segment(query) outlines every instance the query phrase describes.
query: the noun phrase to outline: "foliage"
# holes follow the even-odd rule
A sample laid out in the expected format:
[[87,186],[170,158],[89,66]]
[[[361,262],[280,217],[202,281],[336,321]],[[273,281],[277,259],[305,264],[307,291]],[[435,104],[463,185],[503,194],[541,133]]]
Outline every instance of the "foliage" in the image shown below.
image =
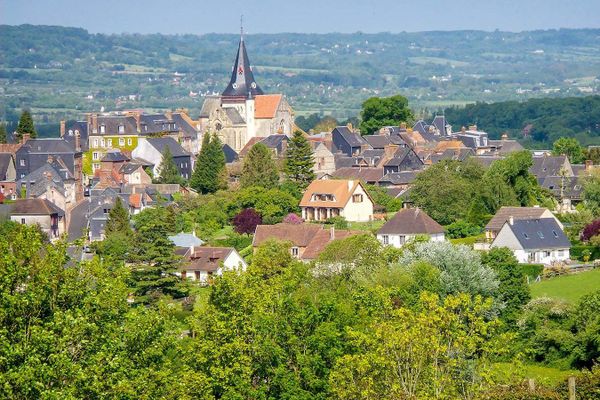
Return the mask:
[[212,135],[207,132],[203,138],[201,149],[196,161],[190,182],[190,186],[195,190],[203,194],[214,193],[219,190],[227,187],[226,177],[225,158],[221,142],[217,135]]
[[596,219],[589,224],[585,226],[581,234],[581,240],[586,242],[590,240],[593,236],[600,234],[600,219]]
[[482,253],[482,263],[493,269],[499,282],[498,291],[498,299],[505,305],[501,311],[501,318],[508,326],[512,326],[521,314],[522,307],[526,305],[531,298],[530,288],[527,284],[525,276],[517,260],[510,249],[506,248],[492,248],[489,252]]
[[303,191],[315,178],[315,173],[313,172],[314,164],[313,150],[309,142],[303,134],[303,133],[297,130],[289,141],[285,156],[284,165],[284,171],[287,179],[295,183]]
[[279,181],[279,174],[272,153],[267,146],[259,142],[252,146],[244,160],[242,172],[240,179],[240,184],[241,188],[247,188],[253,186],[262,187],[266,189],[271,189],[276,187]]
[[348,227],[348,221],[342,216],[335,216],[328,218],[325,222],[326,224],[333,225],[335,229],[347,229]]
[[542,274],[544,269],[544,265],[542,264],[519,264],[519,269],[521,270],[522,274],[529,278],[532,281]]
[[304,222],[304,221],[301,217],[294,213],[290,213],[284,217],[282,221],[282,222],[292,224],[300,224]]
[[413,122],[414,117],[412,112],[408,106],[408,100],[404,97],[399,95],[388,97],[371,97],[362,103],[360,130],[362,134],[372,135],[382,127],[387,126],[397,126],[403,122],[409,124]]
[[445,227],[446,231],[446,236],[451,239],[460,238],[465,238],[471,236],[475,236],[481,233],[481,227],[463,220],[458,220],[450,224]]
[[[572,363],[575,367],[582,368],[582,367],[591,368],[600,361],[600,312],[600,290],[596,290],[595,292],[584,295],[580,300],[574,312],[574,324],[576,328],[575,339],[576,343],[574,352],[572,356],[573,360]],[[600,382],[600,377],[597,376],[595,381]]]
[[585,156],[584,151],[577,139],[573,138],[565,137],[561,137],[553,143],[552,154],[556,156],[561,155],[566,155],[571,163],[575,164],[579,164],[585,162]]
[[232,222],[234,226],[237,233],[244,234],[253,234],[255,231],[258,224],[259,226],[262,222],[262,218],[254,209],[250,208],[246,208],[241,211],[233,218]]
[[580,240],[581,233],[585,226],[592,222],[594,218],[592,214],[589,210],[580,206],[577,213],[570,213],[559,215],[561,222],[563,222],[564,228],[565,233],[571,242],[574,243]]
[[117,196],[116,198],[114,207],[109,211],[108,219],[106,223],[105,230],[106,237],[112,235],[110,234],[118,233],[122,234],[126,236],[131,234],[131,230],[129,220],[129,214],[122,201],[121,197]]
[[[595,260],[600,259],[600,249],[597,245],[593,244],[587,245],[575,245],[571,246],[570,253],[570,257],[573,259],[583,261],[591,261]],[[596,236],[590,238],[593,239],[598,237]]]
[[253,208],[261,215],[264,223],[269,224],[273,224],[281,221],[283,217],[291,212],[298,212],[298,200],[288,193],[277,189],[267,189],[257,186],[242,189],[233,194],[225,206],[228,214],[232,217],[245,208]]
[[6,125],[4,122],[0,122],[0,144],[7,143],[7,130]]
[[496,296],[498,292],[499,283],[493,269],[482,264],[480,254],[462,245],[454,245],[448,242],[425,242],[415,244],[412,248],[403,253],[399,261],[400,265],[409,265],[421,261],[427,262],[436,267],[441,271],[440,277],[442,286],[441,291],[442,295],[465,293],[473,295]]
[[158,169],[159,171],[159,175],[157,179],[156,178],[157,183],[170,184],[183,184],[184,180],[179,171],[175,163],[169,146],[166,146],[162,155],[161,162]]
[[370,196],[373,200],[375,204],[382,207],[385,212],[392,212],[399,211],[402,207],[402,202],[400,199],[390,196],[385,188],[380,186],[372,185],[365,185],[365,187]]
[[384,249],[377,239],[369,234],[353,235],[343,239],[331,241],[321,253],[315,263],[317,272],[322,275],[332,275],[340,274],[347,278],[354,278],[361,276],[365,277],[374,271],[384,267],[386,263],[383,253]]
[[35,128],[31,113],[28,109],[22,111],[16,131],[16,136],[20,141],[24,134],[29,134],[31,138],[36,138],[37,134]]

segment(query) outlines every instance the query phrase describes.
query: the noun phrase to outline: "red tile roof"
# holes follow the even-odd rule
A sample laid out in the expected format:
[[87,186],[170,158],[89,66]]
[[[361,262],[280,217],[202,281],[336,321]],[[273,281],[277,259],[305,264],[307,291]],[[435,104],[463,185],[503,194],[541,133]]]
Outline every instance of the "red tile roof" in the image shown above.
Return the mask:
[[255,98],[255,119],[267,119],[274,118],[275,114],[280,103],[282,98],[282,94],[273,94],[269,95],[257,95]]

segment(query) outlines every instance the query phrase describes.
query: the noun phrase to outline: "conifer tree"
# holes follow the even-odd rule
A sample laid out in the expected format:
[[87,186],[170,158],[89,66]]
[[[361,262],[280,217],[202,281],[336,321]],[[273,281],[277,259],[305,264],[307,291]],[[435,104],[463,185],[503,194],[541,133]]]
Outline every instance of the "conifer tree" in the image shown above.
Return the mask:
[[274,160],[272,156],[272,152],[263,144],[259,142],[253,146],[248,153],[244,161],[240,182],[240,186],[244,188],[252,186],[258,186],[270,189],[277,186],[279,179],[279,174]]
[[166,146],[163,152],[161,162],[159,166],[159,176],[157,180],[158,183],[171,184],[182,184],[184,180],[179,171],[175,163],[171,152],[169,146]]
[[284,163],[284,171],[287,178],[298,185],[303,191],[315,178],[315,173],[313,172],[314,162],[313,151],[310,144],[301,132],[296,130],[289,142]]
[[22,113],[16,130],[19,141],[23,136],[23,134],[29,134],[31,138],[36,138],[37,136],[33,121],[31,114],[29,110],[24,110]]
[[129,216],[128,212],[125,208],[123,202],[120,197],[117,196],[114,207],[110,210],[108,219],[106,225],[105,232],[106,236],[113,234],[124,234],[126,235],[131,234],[131,230],[129,222]]
[[217,190],[226,188],[225,171],[225,156],[222,148],[222,144],[217,136],[208,133],[204,136],[201,150],[197,158],[193,173],[190,182],[190,186],[195,190],[203,194],[216,192]]
[[5,143],[7,143],[7,133],[6,124],[4,123],[0,123],[0,144]]

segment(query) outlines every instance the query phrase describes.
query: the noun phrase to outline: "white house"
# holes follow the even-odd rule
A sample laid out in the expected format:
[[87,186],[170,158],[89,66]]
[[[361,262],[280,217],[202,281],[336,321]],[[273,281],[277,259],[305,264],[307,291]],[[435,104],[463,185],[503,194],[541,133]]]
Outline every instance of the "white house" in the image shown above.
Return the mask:
[[155,177],[159,176],[160,172],[160,165],[162,161],[163,155],[168,147],[174,162],[181,176],[186,179],[190,179],[193,169],[193,160],[191,154],[184,149],[177,141],[170,137],[162,137],[158,138],[139,138],[137,147],[132,152],[132,157],[138,159],[144,160],[153,165],[152,172]]
[[428,235],[431,241],[445,241],[445,231],[443,227],[435,221],[423,211],[418,208],[410,208],[401,210],[392,217],[377,233],[378,240],[384,245],[389,245],[398,248],[402,247],[406,243],[411,241],[418,235]]
[[343,217],[348,221],[353,221],[358,222],[369,221],[373,219],[373,209],[374,203],[364,187],[358,180],[315,180],[307,188],[300,203],[302,211],[302,217],[307,221],[324,221],[333,217]]
[[488,223],[485,228],[486,239],[492,241],[496,236],[502,227],[511,217],[515,220],[530,219],[553,218],[562,230],[563,226],[561,222],[557,219],[551,211],[546,208],[536,206],[532,207],[511,207],[505,206],[500,208]]
[[554,218],[527,219],[517,220],[510,218],[501,228],[490,247],[506,247],[512,250],[515,256],[520,263],[533,263],[550,264],[556,262],[567,261],[570,257],[570,242]]
[[180,248],[184,251],[176,251],[179,255],[183,254],[185,261],[178,275],[185,279],[196,281],[202,284],[210,283],[211,276],[221,276],[224,271],[229,271],[238,270],[245,271],[248,265],[234,248],[214,247],[196,247],[192,246],[188,249]]

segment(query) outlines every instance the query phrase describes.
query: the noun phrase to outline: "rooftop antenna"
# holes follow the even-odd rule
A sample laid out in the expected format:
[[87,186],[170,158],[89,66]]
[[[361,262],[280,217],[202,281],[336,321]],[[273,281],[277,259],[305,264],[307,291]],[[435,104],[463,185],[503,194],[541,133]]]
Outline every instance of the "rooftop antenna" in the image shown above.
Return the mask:
[[243,15],[244,14],[240,15],[240,29],[241,39],[243,42],[243,36],[244,32],[243,27]]

